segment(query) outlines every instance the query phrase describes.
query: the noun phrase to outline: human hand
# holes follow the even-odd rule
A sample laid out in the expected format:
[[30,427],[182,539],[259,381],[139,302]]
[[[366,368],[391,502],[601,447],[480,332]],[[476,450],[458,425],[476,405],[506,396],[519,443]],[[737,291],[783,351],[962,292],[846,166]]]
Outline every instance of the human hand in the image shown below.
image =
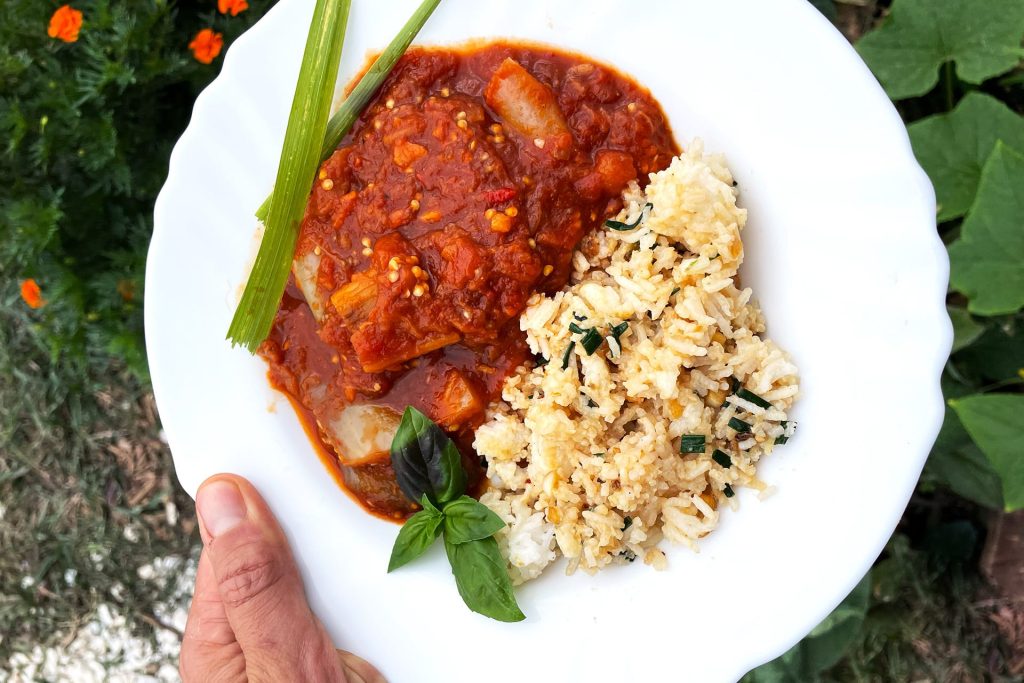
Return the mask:
[[179,667],[185,683],[217,681],[322,681],[334,683],[386,683],[380,673],[362,658],[336,649],[322,624],[311,611],[287,540],[262,497],[247,480],[233,475],[217,475],[202,483],[197,494],[197,508],[204,547],[199,561],[194,595],[182,644]]

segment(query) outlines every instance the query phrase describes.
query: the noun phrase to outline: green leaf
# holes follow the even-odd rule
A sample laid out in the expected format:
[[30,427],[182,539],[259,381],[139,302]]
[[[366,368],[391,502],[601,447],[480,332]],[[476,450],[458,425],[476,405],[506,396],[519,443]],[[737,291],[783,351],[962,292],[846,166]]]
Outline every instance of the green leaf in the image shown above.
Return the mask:
[[954,339],[952,349],[952,354],[968,346],[978,339],[985,331],[985,326],[978,323],[973,319],[966,309],[954,306],[947,306],[947,311],[953,325],[954,333]]
[[819,674],[835,664],[853,643],[860,632],[869,603],[871,583],[869,572],[835,610],[820,623],[800,642],[778,658],[751,671],[742,679],[742,683],[801,683],[817,679]]
[[445,535],[445,547],[456,581],[459,593],[470,610],[499,621],[508,622],[522,621],[525,617],[516,601],[504,560],[501,556],[495,539],[491,537],[465,543],[453,543]]
[[967,431],[1001,477],[1005,509],[1009,512],[1024,507],[1024,418],[1024,395],[1014,394],[986,394],[954,399],[950,402]]
[[965,97],[952,112],[931,116],[909,125],[908,131],[915,154],[934,185],[938,204],[938,218],[939,222],[957,218],[967,212],[974,200],[983,167],[998,140],[1019,151],[1024,152],[1024,119],[997,99],[979,92],[972,92]]
[[971,442],[957,448],[947,449],[934,449],[926,465],[926,477],[932,478],[959,495],[980,505],[996,510],[1003,509],[1004,505],[1000,478],[988,460],[978,447]]
[[493,536],[496,532],[505,527],[504,521],[495,513],[486,506],[472,498],[464,495],[459,498],[448,503],[444,507],[444,528],[445,538],[451,543],[460,544]]
[[350,7],[350,0],[318,0],[315,5],[290,111],[275,183],[275,200],[270,205],[264,234],[251,272],[227,333],[233,345],[240,344],[252,352],[265,340],[270,330],[289,276],[300,224],[320,158],[320,151],[327,126]]
[[939,67],[950,61],[955,62],[957,77],[966,82],[976,84],[1007,71],[1016,66],[1022,55],[1020,45],[1024,27],[1024,4],[1017,0],[893,0],[890,17],[877,29],[864,36],[857,44],[858,51],[878,78],[891,98],[898,99],[924,95],[937,84]]
[[425,495],[432,501],[442,504],[457,498],[465,491],[466,475],[462,466],[460,453],[442,429],[421,412],[409,405],[404,413],[391,445],[391,460],[397,482],[404,493],[412,500],[419,500]]
[[969,298],[968,310],[977,315],[995,315],[1014,312],[1024,306],[1024,157],[1000,142],[995,147],[983,169],[975,202],[962,227],[960,238],[949,247],[951,266],[951,285]]
[[444,515],[426,501],[424,509],[411,516],[402,526],[394,544],[388,567],[388,573],[421,556],[441,534]]

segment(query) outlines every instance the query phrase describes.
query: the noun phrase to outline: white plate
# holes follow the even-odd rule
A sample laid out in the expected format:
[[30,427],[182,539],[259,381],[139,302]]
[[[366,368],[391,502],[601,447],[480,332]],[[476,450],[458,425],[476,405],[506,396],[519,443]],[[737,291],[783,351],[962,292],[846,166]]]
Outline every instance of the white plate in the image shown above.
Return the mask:
[[[698,554],[670,548],[667,572],[636,565],[565,578],[557,567],[517,592],[527,621],[509,626],[480,617],[464,608],[440,549],[391,576],[384,572],[397,528],[363,513],[336,485],[317,458],[288,403],[269,388],[264,363],[223,341],[253,251],[254,211],[271,186],[314,0],[283,0],[229,50],[221,76],[198,98],[191,123],[173,152],[168,178],[156,206],[146,285],[146,329],[153,384],[180,481],[191,494],[208,475],[227,470],[247,476],[261,489],[292,539],[313,604],[338,644],[374,661],[394,683],[437,681],[732,680],[791,646],[836,605],[873,562],[901,516],[942,418],[939,375],[952,341],[944,304],[949,263],[935,230],[934,191],[913,158],[903,124],[875,80],[837,31],[804,0],[654,1],[634,3],[557,0],[444,1],[419,38],[424,44],[497,36],[532,39],[587,53],[633,75],[659,98],[681,143],[701,135],[709,150],[726,152],[749,213],[743,276],[761,302],[773,337],[797,359],[804,392],[794,413],[801,426],[796,437],[763,464],[763,478],[779,487],[776,495],[763,503],[744,491],[740,513],[728,513]],[[354,0],[340,80],[355,74],[368,51],[385,45],[419,0]]]

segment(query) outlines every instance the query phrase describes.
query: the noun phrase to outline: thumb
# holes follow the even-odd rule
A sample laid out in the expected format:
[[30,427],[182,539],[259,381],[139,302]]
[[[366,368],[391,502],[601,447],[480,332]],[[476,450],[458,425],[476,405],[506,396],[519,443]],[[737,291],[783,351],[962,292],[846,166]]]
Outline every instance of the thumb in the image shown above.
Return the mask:
[[230,475],[218,475],[201,484],[197,496],[197,509],[203,526],[206,549],[228,621],[245,658],[246,672],[250,681],[310,680],[345,681],[345,676],[333,645],[323,626],[310,610],[304,592],[301,579],[284,535],[265,502],[252,485],[242,478]]

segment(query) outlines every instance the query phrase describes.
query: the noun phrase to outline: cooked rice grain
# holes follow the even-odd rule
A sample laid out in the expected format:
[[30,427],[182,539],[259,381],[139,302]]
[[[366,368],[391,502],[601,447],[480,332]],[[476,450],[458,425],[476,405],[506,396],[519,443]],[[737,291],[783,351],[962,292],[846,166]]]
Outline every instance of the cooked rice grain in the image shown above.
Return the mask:
[[[665,171],[652,174],[645,193],[633,182],[624,194],[625,207],[616,219],[630,224],[644,213],[640,227],[623,233],[605,229],[587,237],[573,260],[575,271],[566,289],[550,297],[535,295],[520,320],[531,350],[551,361],[540,367],[523,367],[504,384],[503,400],[491,406],[486,423],[476,432],[475,449],[487,459],[491,487],[481,499],[509,524],[497,537],[515,583],[534,578],[560,554],[568,558],[568,569],[592,572],[614,562],[640,558],[659,569],[666,561],[656,546],[663,537],[697,550],[696,541],[716,528],[722,503],[737,507],[736,498],[725,498],[724,487],[769,490],[756,476],[757,460],[772,451],[776,438],[794,433],[786,414],[798,394],[797,369],[783,350],[764,337],[765,323],[749,289],[738,289],[737,271],[744,257],[740,234],[747,212],[738,207],[731,175],[721,155],[703,155],[703,143],[697,139]],[[603,342],[591,356],[581,344],[582,334],[569,331],[572,323],[585,330],[597,327]],[[704,453],[680,455],[680,436],[705,435]],[[734,380],[773,405],[767,409],[732,395]],[[715,448],[729,454],[732,465],[726,469],[711,458]],[[739,433],[729,423],[734,417],[750,425],[749,432]],[[625,321],[629,328],[616,340],[611,328]],[[573,341],[565,370],[561,360]]]

